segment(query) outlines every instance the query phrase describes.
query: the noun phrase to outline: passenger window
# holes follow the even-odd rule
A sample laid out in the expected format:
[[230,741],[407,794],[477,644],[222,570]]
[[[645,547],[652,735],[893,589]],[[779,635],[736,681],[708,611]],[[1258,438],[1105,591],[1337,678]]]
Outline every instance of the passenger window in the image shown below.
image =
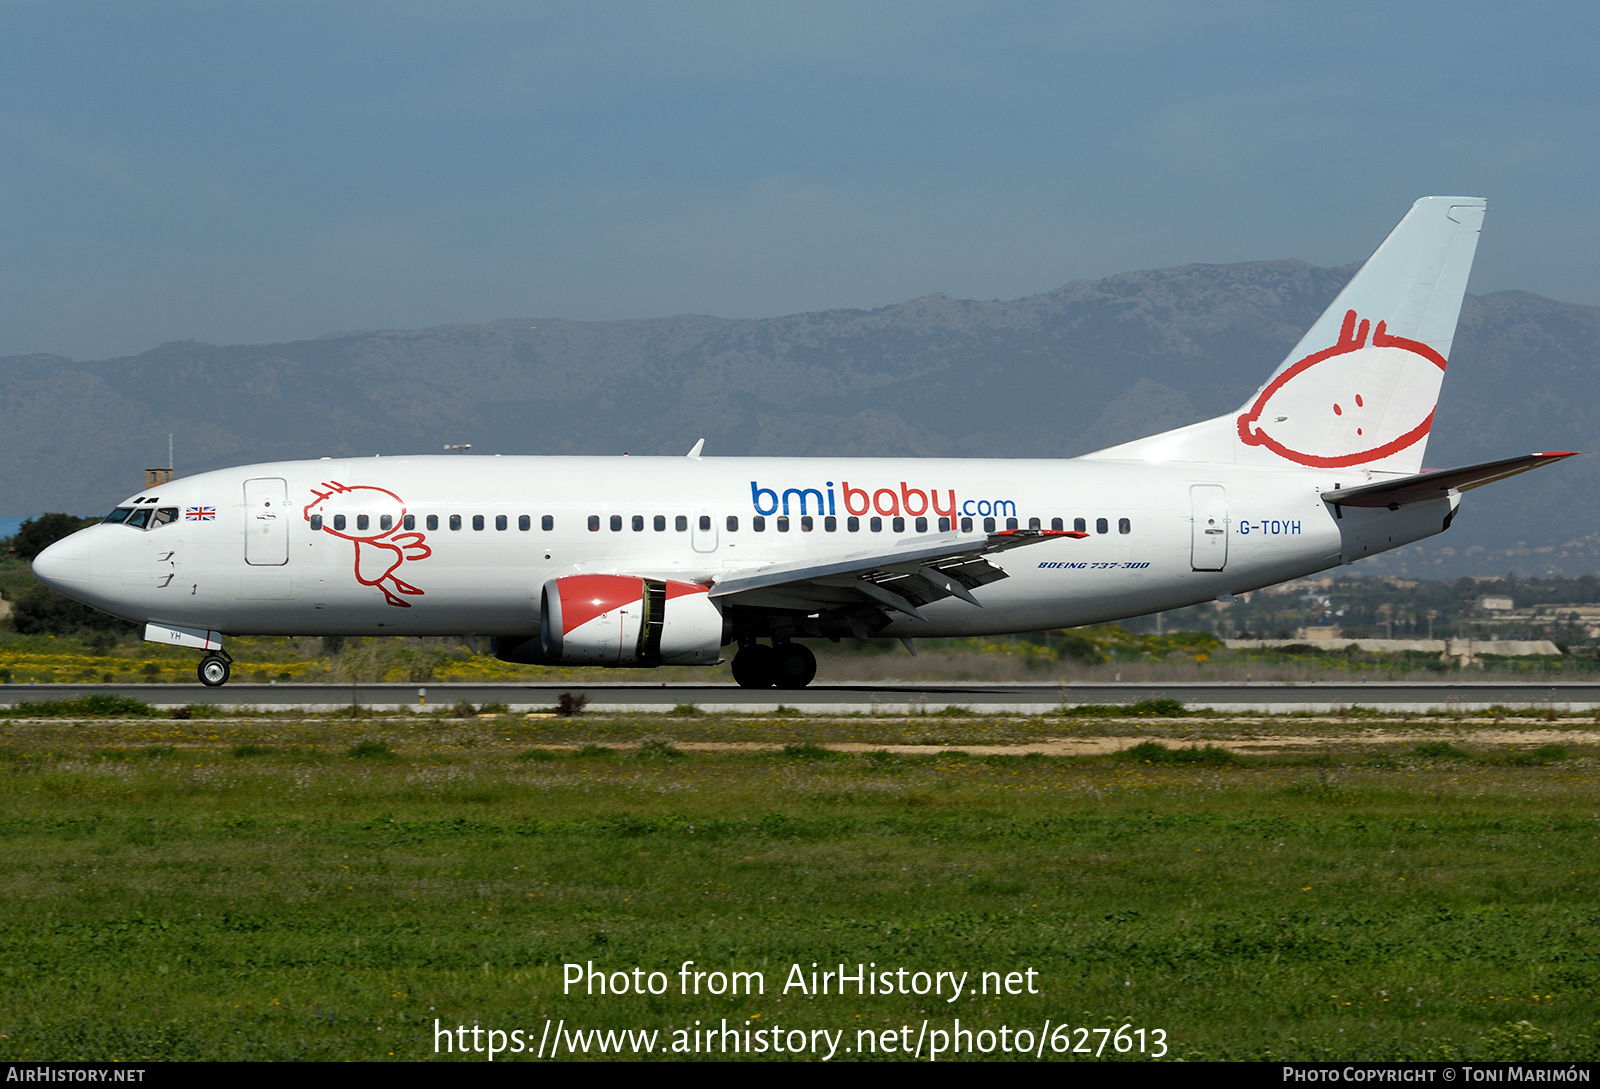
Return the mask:
[[[676,532],[684,532],[688,530],[688,520],[687,516],[679,515],[674,518],[674,527]],[[737,530],[737,519],[730,516],[728,528],[731,530]]]
[[927,518],[920,516],[915,519],[915,528],[918,533],[923,533],[927,532],[928,524]]
[[379,528],[383,531],[390,531],[393,527],[393,521],[392,516],[387,515],[380,516]]
[[1074,532],[1086,532],[1086,520],[1082,517],[1074,519]]
[[948,517],[940,517],[938,523],[939,532],[948,532],[951,527],[951,519]]
[[335,514],[333,521],[333,527],[335,531],[343,531],[346,527],[346,516],[342,514]]
[[311,516],[310,523],[311,530],[319,532],[323,527],[323,517],[319,514]]
[[1118,529],[1120,534],[1131,534],[1131,521],[1127,518],[1120,518],[1118,524]]
[[882,518],[874,516],[869,521],[869,527],[870,531],[876,533],[882,531],[883,525]]
[[403,528],[408,531],[415,530],[416,523],[416,519],[414,515],[408,514],[403,517],[402,522]]
[[712,521],[710,515],[701,515],[698,520],[699,529],[702,531],[710,531],[712,527]]
[[495,529],[498,531],[503,531],[508,529],[508,516],[502,514],[495,517]]
[[653,519],[653,529],[658,532],[666,531],[666,518],[662,515],[656,515]]
[[813,517],[808,515],[801,516],[801,530],[804,532],[812,532],[814,527]]
[[1043,527],[1040,519],[1036,517],[1029,519],[1028,529],[1033,530],[1039,530]]
[[766,521],[765,517],[757,515],[752,517],[752,529],[756,532],[764,532],[766,528]]
[[428,515],[426,518],[426,528],[431,531],[439,529],[439,520],[437,515]]
[[1051,525],[1051,530],[1059,532],[1064,530],[1064,521],[1061,517],[1052,518]]
[[459,531],[462,527],[462,517],[458,514],[454,514],[449,517],[449,529],[453,531]]
[[[547,515],[541,517],[541,528],[544,532],[553,530],[553,516]],[[590,528],[598,528],[597,525]]]
[[824,530],[827,532],[836,532],[837,528],[837,518],[834,516],[827,516],[824,520]]
[[357,531],[365,531],[369,529],[370,523],[370,517],[365,514],[357,515],[356,524]]
[[[727,516],[726,521],[726,527],[729,532],[737,532],[739,528],[739,518],[736,516]],[[679,516],[678,521],[680,530],[687,529],[687,520],[683,516]]]
[[1096,533],[1100,534],[1104,534],[1108,532],[1109,527],[1107,519],[1102,517],[1096,520]]
[[519,531],[527,531],[531,530],[531,516],[524,514],[519,516],[518,521],[518,527]]
[[776,518],[776,527],[778,532],[785,533],[789,531],[790,525],[790,518],[785,515],[781,515]]
[[132,510],[131,508],[116,508],[106,516],[103,523],[110,524],[114,524],[122,522],[127,519]]
[[600,528],[600,517],[597,515],[592,515],[588,517],[588,529],[592,532],[597,532]]
[[632,531],[639,532],[644,531],[645,523],[644,517],[640,515],[634,515],[631,518]]
[[860,518],[855,516],[849,516],[846,521],[846,527],[848,532],[859,532],[860,528]]
[[983,528],[985,533],[993,533],[996,529],[996,520],[992,517],[986,517],[983,521]]
[[1006,519],[1006,528],[1009,530],[1015,530],[1019,528],[1018,518],[1012,517]]
[[893,518],[892,523],[893,532],[902,533],[905,529],[905,518],[897,516]]
[[623,520],[621,515],[612,515],[609,520],[609,527],[612,532],[620,532],[623,527]]
[[474,531],[482,531],[485,527],[485,519],[483,515],[474,515],[472,518],[472,527]]
[[963,517],[960,524],[962,532],[969,533],[973,531],[974,524],[972,517]]

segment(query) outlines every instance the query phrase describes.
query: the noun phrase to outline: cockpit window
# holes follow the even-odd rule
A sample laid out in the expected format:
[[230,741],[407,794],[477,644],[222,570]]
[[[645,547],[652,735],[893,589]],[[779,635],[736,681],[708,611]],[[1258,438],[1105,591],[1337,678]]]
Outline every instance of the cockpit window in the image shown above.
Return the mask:
[[126,520],[126,524],[131,527],[142,529],[146,527],[151,517],[155,513],[154,509],[147,507],[133,510]]
[[104,523],[111,524],[123,522],[133,512],[132,508],[117,507],[105,517]]
[[160,508],[156,510],[155,517],[151,523],[152,528],[159,526],[170,524],[177,521],[178,517],[178,509],[174,507]]

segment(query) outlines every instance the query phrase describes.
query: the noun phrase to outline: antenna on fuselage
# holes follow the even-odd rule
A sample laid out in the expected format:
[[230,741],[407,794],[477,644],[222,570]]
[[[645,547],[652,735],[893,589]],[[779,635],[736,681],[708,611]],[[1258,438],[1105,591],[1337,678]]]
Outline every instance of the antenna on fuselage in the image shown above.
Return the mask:
[[693,446],[686,456],[695,460],[700,458],[705,444],[705,440],[702,436]]
[[460,444],[444,444],[443,449],[447,452],[454,452],[463,454],[472,448],[472,444],[468,443]]

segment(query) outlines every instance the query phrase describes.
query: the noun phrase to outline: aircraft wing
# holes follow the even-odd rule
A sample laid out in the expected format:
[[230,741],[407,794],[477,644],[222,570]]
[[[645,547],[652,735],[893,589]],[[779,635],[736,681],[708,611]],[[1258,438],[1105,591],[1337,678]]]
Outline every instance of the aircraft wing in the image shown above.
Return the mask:
[[[1085,532],[1017,529],[985,535],[940,534],[902,540],[889,549],[861,553],[821,563],[782,564],[725,573],[712,582],[710,596],[741,606],[812,613],[839,612],[857,636],[864,638],[871,628],[881,627],[884,610],[926,620],[918,607],[953,595],[978,607],[970,591],[1007,577],[1007,573],[988,558],[1007,551],[1054,538],[1087,538]],[[867,618],[880,621],[874,624],[862,623]]]
[[1327,491],[1322,494],[1324,501],[1338,506],[1398,508],[1403,505],[1444,497],[1452,490],[1465,491],[1574,456],[1577,452],[1542,452],[1454,469],[1425,472],[1353,488]]

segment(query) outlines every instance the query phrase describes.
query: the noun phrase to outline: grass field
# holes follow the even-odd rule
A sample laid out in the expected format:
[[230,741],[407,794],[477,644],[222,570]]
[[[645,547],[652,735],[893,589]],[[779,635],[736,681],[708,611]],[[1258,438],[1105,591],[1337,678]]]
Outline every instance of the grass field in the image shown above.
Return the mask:
[[[868,1029],[1019,1029],[1116,1029],[1164,1031],[1169,1058],[1595,1058],[1600,1049],[1600,797],[1590,723],[1539,723],[1527,744],[1481,741],[1465,727],[1446,742],[1429,723],[1154,723],[1089,719],[723,717],[689,714],[554,720],[387,717],[4,720],[0,786],[0,1059],[434,1059],[434,1022],[540,1033],[547,1017],[571,1028],[660,1029],[658,1054],[693,1024],[845,1030],[837,1059]],[[1034,973],[1035,994],[807,996],[783,983],[813,963],[917,972]],[[1077,736],[1195,737],[1197,746],[1091,756],[975,755],[955,750]],[[562,994],[563,963],[663,972],[671,987],[661,996]],[[679,966],[689,959],[701,970],[763,972],[763,995],[680,995]],[[1229,736],[1258,740],[1274,731],[1328,736],[1318,749],[1237,756]],[[945,752],[833,751],[818,742],[947,745]]]

